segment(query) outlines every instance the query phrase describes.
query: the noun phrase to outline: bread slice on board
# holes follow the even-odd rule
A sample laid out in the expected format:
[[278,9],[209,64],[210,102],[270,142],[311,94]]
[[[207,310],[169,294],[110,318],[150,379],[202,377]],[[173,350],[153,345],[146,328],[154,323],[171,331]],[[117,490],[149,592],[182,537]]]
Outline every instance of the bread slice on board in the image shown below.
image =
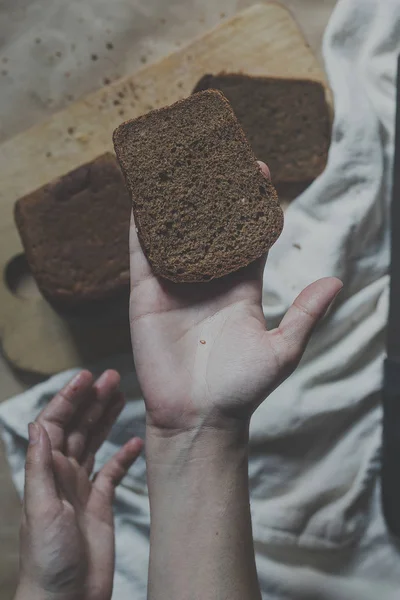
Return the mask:
[[202,282],[223,276],[247,265],[265,253],[277,239],[283,227],[283,215],[273,186],[262,174],[249,144],[227,100],[219,91],[207,91],[192,96],[169,107],[161,109],[122,124],[114,133],[114,146],[132,198],[135,221],[142,247],[155,273],[174,282]]
[[129,287],[129,252],[128,247],[131,204],[122,173],[113,154],[106,154],[16,201],[15,210],[15,219],[32,273],[43,295],[57,308],[67,310],[81,308],[116,295]]
[[271,171],[272,179],[279,189],[280,185],[301,182],[311,183],[324,169],[327,161],[330,142],[331,124],[329,109],[325,95],[325,90],[322,84],[312,80],[258,77],[241,74],[230,74],[222,73],[218,75],[205,75],[194,88],[194,93],[208,89],[216,89],[221,91],[229,101],[258,159],[267,163]]

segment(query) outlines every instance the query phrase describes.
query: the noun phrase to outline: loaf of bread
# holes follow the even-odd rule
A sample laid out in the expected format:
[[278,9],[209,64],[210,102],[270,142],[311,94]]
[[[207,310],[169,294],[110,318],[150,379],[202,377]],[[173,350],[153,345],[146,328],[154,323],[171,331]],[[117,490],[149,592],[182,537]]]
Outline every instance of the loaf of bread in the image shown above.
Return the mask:
[[249,264],[267,251],[280,235],[283,224],[283,215],[273,186],[262,174],[249,144],[228,102],[219,91],[207,91],[192,96],[169,107],[161,109],[122,124],[114,133],[114,147],[132,198],[136,226],[142,247],[155,273],[174,282],[202,282],[221,277]]
[[325,90],[321,83],[309,80],[257,77],[240,74],[229,74],[223,73],[218,75],[205,75],[195,87],[194,93],[208,89],[216,89],[221,91],[229,101],[248,139],[257,158],[267,163],[270,169],[273,182],[279,188],[280,184],[290,184],[300,182],[311,182],[324,170],[327,160],[331,127],[329,109],[325,96]]
[[129,252],[128,247],[131,204],[122,174],[113,154],[105,154],[17,201],[15,208],[15,219],[32,273],[43,295],[56,307],[62,309],[75,309],[113,296],[129,287]]

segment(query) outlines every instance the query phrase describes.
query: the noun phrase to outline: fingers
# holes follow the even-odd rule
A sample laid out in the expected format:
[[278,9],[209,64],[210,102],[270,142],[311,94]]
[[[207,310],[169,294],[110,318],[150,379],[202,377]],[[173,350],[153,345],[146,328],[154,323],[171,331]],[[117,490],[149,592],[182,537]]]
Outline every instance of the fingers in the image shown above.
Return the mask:
[[131,216],[129,241],[130,251],[130,263],[131,283],[131,287],[135,287],[144,280],[152,276],[152,271],[149,263],[143,252],[137,233],[133,212],[132,212]]
[[99,472],[94,481],[89,502],[90,510],[100,518],[104,512],[104,509],[111,505],[114,497],[115,489],[122,480],[131,466],[139,455],[143,447],[143,441],[139,438],[133,438],[122,447],[104,466]]
[[85,456],[82,461],[83,466],[84,466],[89,474],[90,474],[93,468],[95,455],[98,450],[107,438],[113,426],[125,405],[125,400],[123,394],[119,393],[115,397],[112,404],[110,404],[104,413],[101,419],[94,430],[85,450]]
[[[262,285],[262,280],[261,278],[264,272],[266,262],[268,257],[268,253],[265,254],[246,267],[244,270],[246,276],[259,282],[261,288]],[[265,163],[261,161],[257,161],[258,164],[262,173],[267,179],[271,179],[270,171],[268,167]]]
[[27,518],[34,518],[38,510],[49,505],[53,501],[59,502],[54,473],[50,440],[45,428],[38,423],[29,423],[29,442],[26,459],[25,472],[24,507]]
[[85,507],[90,493],[91,485],[87,471],[72,458],[69,458],[59,451],[53,452],[53,461],[55,478],[61,500],[66,500],[75,508],[79,510]]
[[[93,385],[93,375],[87,371],[82,371],[57,394],[39,416],[38,420],[48,433],[53,451],[58,451],[79,462],[88,458],[89,451],[94,454],[107,436],[113,424],[123,407],[124,402],[118,390],[120,381],[120,375],[112,369],[104,372]],[[92,457],[89,461],[94,462]]]
[[268,333],[269,343],[273,343],[273,348],[281,371],[286,376],[294,370],[301,358],[314,328],[318,322],[325,314],[331,304],[341,290],[343,285],[341,281],[335,278],[324,278],[310,285],[301,292],[287,312],[278,328]]
[[78,465],[67,457],[62,452],[56,451],[53,454],[54,473],[55,479],[61,498],[66,500],[75,507],[77,504],[77,477]]
[[109,406],[111,406],[120,399],[119,391],[120,377],[118,373],[113,370],[106,370],[93,385],[90,396],[90,400],[81,412],[77,415],[72,427],[66,438],[65,447],[65,453],[69,458],[73,458],[79,463],[85,454],[92,432],[96,432],[98,425]]
[[46,430],[50,440],[52,449],[61,451],[64,447],[65,435],[66,430],[71,424],[76,414],[83,404],[89,399],[93,381],[93,375],[88,371],[84,370],[79,373],[59,392],[53,398],[40,414],[37,420]]
[[268,167],[265,163],[261,161],[257,161],[263,174],[266,178],[270,180],[271,179],[271,175],[270,171]]

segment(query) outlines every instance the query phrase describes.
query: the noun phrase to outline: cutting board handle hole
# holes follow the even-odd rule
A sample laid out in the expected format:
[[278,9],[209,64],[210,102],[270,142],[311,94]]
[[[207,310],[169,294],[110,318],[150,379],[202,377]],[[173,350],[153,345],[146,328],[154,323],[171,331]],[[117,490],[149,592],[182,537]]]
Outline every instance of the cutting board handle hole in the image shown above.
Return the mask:
[[19,298],[29,299],[41,296],[40,292],[33,277],[26,259],[25,254],[19,254],[11,259],[6,266],[4,276],[6,284],[11,293]]

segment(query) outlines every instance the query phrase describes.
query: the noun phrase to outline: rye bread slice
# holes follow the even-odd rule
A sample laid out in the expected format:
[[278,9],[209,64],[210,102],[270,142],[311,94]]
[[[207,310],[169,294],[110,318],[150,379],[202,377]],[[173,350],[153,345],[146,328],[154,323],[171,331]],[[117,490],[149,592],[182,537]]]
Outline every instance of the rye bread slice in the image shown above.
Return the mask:
[[327,162],[331,131],[331,120],[324,87],[320,82],[304,79],[259,77],[240,74],[223,73],[216,75],[204,75],[194,88],[194,93],[208,89],[216,89],[221,91],[229,101],[257,158],[267,163],[271,171],[273,181],[279,191],[282,184],[297,184],[303,182],[307,185],[323,171]]
[[262,174],[249,144],[227,100],[220,92],[210,90],[192,96],[169,107],[161,109],[122,124],[114,133],[114,147],[131,195],[137,231],[143,249],[155,273],[174,282],[202,282],[221,277],[247,265],[268,251],[280,235],[283,225],[283,215],[273,186]]
[[59,178],[18,200],[14,210],[15,218],[30,268],[41,292],[55,308],[65,310],[92,309],[94,304],[126,293],[129,289],[129,254],[128,245],[131,204],[122,173],[114,155],[107,153]]

